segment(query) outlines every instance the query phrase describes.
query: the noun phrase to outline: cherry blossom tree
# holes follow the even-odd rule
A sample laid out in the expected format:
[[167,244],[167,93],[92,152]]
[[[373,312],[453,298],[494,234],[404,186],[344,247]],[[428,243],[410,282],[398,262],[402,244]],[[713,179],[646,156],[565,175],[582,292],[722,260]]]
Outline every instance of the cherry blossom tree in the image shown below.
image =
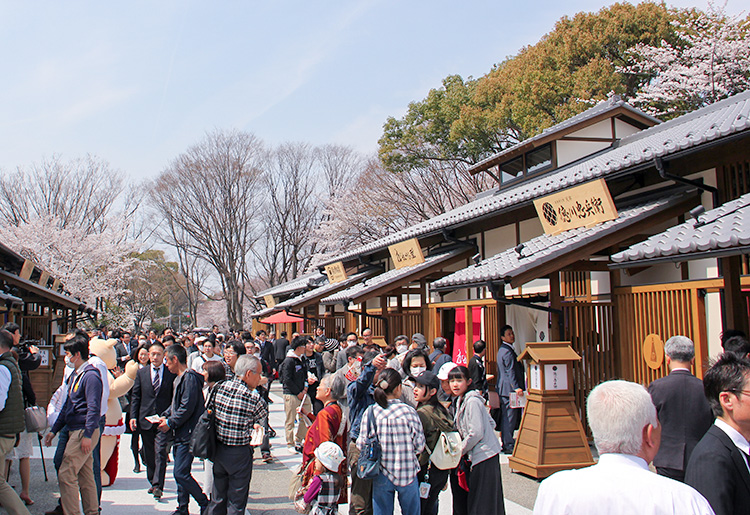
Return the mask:
[[707,11],[692,10],[685,12],[673,22],[679,43],[673,44],[663,41],[659,46],[638,44],[628,52],[635,64],[618,68],[622,73],[649,78],[630,102],[655,115],[670,118],[702,107],[750,88],[750,20],[727,16],[722,8],[710,4]]
[[[65,226],[61,219],[48,215],[34,218],[16,225],[0,225],[0,241],[37,265],[62,282],[67,293],[93,307],[99,304],[99,298],[114,302],[127,293],[127,283],[133,272],[133,260],[130,255],[138,245],[127,240],[128,225],[126,219],[112,218],[100,232],[88,234],[76,226]],[[124,322],[129,322],[130,313],[123,312]]]

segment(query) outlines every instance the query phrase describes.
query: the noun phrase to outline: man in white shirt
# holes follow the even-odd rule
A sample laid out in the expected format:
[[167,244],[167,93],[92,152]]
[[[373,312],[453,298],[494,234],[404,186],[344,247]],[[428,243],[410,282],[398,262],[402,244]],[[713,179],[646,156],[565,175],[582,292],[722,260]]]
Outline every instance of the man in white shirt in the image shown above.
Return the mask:
[[686,471],[685,482],[695,488],[706,497],[717,515],[747,514],[750,510],[750,443],[750,362],[726,351],[704,375],[704,390],[710,406],[717,419],[698,443],[690,457]]
[[582,469],[557,472],[541,483],[534,509],[534,515],[628,515],[632,514],[647,515],[665,514],[684,515],[709,515],[714,513],[707,500],[692,488],[682,483],[653,473],[647,467],[659,450],[661,431],[655,408],[645,387],[634,383],[618,380],[605,382],[593,389],[587,400],[587,416],[600,457],[596,465]]

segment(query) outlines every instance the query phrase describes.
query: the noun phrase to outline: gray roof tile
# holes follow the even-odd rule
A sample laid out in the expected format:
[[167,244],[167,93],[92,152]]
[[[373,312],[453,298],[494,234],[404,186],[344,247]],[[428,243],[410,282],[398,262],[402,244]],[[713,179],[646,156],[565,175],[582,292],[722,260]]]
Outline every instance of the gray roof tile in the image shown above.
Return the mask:
[[302,275],[292,280],[272,287],[257,293],[254,298],[259,299],[267,295],[279,296],[287,294],[299,292],[319,285],[327,280],[327,276],[316,270],[316,271]]
[[452,289],[507,279],[507,283],[518,275],[576,250],[594,241],[631,225],[646,217],[672,207],[685,199],[685,191],[681,189],[679,193],[642,202],[627,208],[619,210],[618,218],[589,228],[585,227],[570,230],[550,236],[545,234],[525,242],[519,253],[514,247],[484,260],[478,264],[467,267],[432,283],[430,288],[438,290]]
[[699,216],[698,220],[692,219],[670,228],[612,256],[612,261],[616,264],[639,263],[646,260],[673,258],[678,261],[680,257],[698,253],[726,251],[743,247],[750,246],[750,193],[737,199],[724,204]]
[[461,225],[472,219],[487,215],[492,215],[511,209],[518,203],[525,202],[580,183],[648,162],[657,157],[662,157],[750,129],[750,90],[622,139],[618,146],[534,179],[526,181],[475,200],[452,210],[387,236],[351,251],[343,253],[323,264],[348,260],[377,251],[398,242],[439,232],[443,229]]
[[466,248],[460,248],[451,251],[433,255],[426,257],[424,263],[396,269],[392,269],[351,287],[322,299],[320,304],[337,304],[362,295],[372,291],[385,285],[420,272],[425,269],[442,262],[447,261],[466,252]]
[[348,276],[346,280],[336,283],[326,283],[316,288],[286,300],[274,306],[276,310],[291,309],[312,298],[319,298],[337,290],[343,288],[353,285],[361,281],[378,273],[379,269],[371,268]]

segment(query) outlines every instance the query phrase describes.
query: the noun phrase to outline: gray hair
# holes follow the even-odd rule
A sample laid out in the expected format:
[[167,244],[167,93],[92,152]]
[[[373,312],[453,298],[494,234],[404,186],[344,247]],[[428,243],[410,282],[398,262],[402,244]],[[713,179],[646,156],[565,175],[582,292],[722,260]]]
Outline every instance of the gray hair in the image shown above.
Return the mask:
[[234,367],[235,374],[239,379],[244,378],[247,372],[250,371],[257,374],[261,369],[261,365],[260,361],[257,357],[246,354],[243,354],[238,357]]
[[323,377],[320,382],[321,386],[324,385],[331,390],[331,398],[335,400],[339,400],[345,395],[346,382],[340,374],[327,373]]
[[658,428],[658,422],[656,409],[648,392],[642,385],[622,380],[613,380],[601,383],[590,392],[587,401],[587,409],[588,421],[594,437],[595,444],[600,454],[611,453],[618,453],[632,455],[637,455],[642,447],[643,429],[647,424]]
[[680,335],[676,335],[667,340],[664,347],[665,354],[674,361],[683,362],[689,362],[695,357],[695,350],[693,341],[688,337]]
[[447,342],[445,338],[443,337],[436,337],[433,341],[433,348],[441,350],[444,350],[446,346]]

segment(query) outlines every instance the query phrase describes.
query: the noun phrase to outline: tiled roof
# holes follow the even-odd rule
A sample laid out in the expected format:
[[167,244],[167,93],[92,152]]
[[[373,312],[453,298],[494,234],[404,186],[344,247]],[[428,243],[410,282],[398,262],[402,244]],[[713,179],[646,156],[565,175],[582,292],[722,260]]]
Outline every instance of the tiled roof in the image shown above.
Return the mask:
[[272,306],[272,308],[265,308],[261,310],[255,312],[249,315],[250,318],[258,318],[263,317],[272,313],[273,313],[280,310]]
[[336,304],[360,297],[387,285],[415,275],[434,266],[451,260],[467,252],[467,247],[460,248],[426,257],[424,262],[422,263],[398,269],[394,268],[377,276],[355,285],[347,289],[326,297],[321,300],[321,304]]
[[357,273],[350,276],[345,280],[337,283],[326,283],[319,287],[296,296],[286,300],[274,306],[276,310],[285,309],[292,309],[308,301],[314,301],[314,299],[319,299],[329,294],[358,283],[363,280],[376,274],[381,270],[377,268],[372,268]]
[[661,123],[661,121],[629,105],[618,96],[614,96],[609,99],[603,100],[594,106],[582,112],[544,130],[540,133],[516,144],[477,163],[469,168],[468,172],[473,172],[485,169],[489,163],[496,162],[505,155],[509,154],[520,147],[524,147],[559,132],[592,119],[600,115],[619,108],[623,108],[640,117],[647,118],[655,124]]
[[641,263],[652,260],[668,260],[681,261],[705,253],[709,253],[715,256],[750,252],[750,193],[726,203],[693,219],[686,221],[614,255],[611,258],[615,268],[618,264]]
[[436,234],[445,229],[459,226],[475,219],[508,211],[534,199],[578,184],[647,163],[658,157],[665,157],[750,129],[750,90],[622,139],[616,147],[549,173],[475,200],[452,210],[340,255],[324,264],[342,260],[350,260],[360,255],[367,255],[390,245],[412,238]]
[[256,299],[260,299],[267,295],[279,296],[299,292],[318,285],[327,280],[327,276],[317,271],[305,274],[294,279],[259,292],[255,296]]
[[[432,283],[431,290],[443,290],[485,284],[491,281],[502,281],[509,284],[519,275],[577,250],[586,245],[676,205],[686,200],[685,189],[678,193],[642,202],[627,208],[619,210],[618,218],[592,227],[573,229],[551,236],[545,234],[534,238],[524,243],[519,252],[514,247],[484,260],[478,264],[467,267]],[[579,256],[584,258],[589,256]]]

